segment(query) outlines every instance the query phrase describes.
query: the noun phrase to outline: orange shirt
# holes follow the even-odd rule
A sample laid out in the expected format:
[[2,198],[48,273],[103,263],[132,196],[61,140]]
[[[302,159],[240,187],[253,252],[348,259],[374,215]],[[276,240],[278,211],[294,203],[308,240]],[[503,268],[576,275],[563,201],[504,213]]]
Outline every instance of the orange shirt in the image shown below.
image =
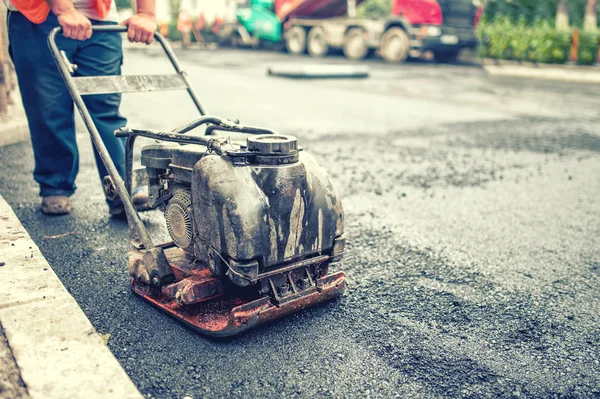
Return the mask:
[[197,31],[203,31],[206,25],[206,21],[204,15],[205,14],[201,14],[196,20],[194,24],[194,29]]
[[[34,23],[39,24],[45,21],[50,11],[50,7],[45,0],[11,0],[11,3],[29,20]],[[103,18],[107,16],[111,8],[112,0],[91,0],[94,4],[98,15]]]
[[182,10],[179,14],[177,24],[177,29],[179,32],[186,33],[190,32],[192,28],[192,20],[190,16],[187,12],[183,11]]

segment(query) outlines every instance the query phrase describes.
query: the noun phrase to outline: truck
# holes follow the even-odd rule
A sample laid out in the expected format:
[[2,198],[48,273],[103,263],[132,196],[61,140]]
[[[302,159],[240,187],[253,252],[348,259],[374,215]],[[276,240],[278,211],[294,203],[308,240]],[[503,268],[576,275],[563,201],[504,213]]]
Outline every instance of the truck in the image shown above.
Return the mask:
[[391,0],[391,11],[389,16],[382,18],[357,18],[357,6],[364,0],[250,0],[237,3],[236,21],[223,24],[219,36],[235,46],[249,45],[256,46],[262,43],[279,44],[292,54],[302,54],[306,52],[313,57],[323,57],[332,50],[341,50],[346,57],[353,60],[363,59],[370,53],[376,52],[386,61],[392,63],[402,63],[409,57],[419,57],[426,51],[431,51],[438,62],[453,62],[462,49],[473,49],[479,44],[474,30],[481,10],[470,0]]

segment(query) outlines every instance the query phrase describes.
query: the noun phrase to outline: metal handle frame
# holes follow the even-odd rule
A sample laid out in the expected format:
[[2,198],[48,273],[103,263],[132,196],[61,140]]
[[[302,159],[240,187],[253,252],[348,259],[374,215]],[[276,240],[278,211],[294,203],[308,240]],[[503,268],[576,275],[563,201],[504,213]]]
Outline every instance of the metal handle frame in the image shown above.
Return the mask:
[[[168,41],[161,35],[157,32],[154,33],[154,38],[161,46],[176,72],[181,76],[187,87],[187,91],[197,109],[201,115],[207,115],[199,100],[188,79],[185,71],[183,71]],[[56,43],[56,37],[64,30],[60,26],[53,29],[49,34],[48,40],[49,46],[54,57],[61,70],[63,65],[69,68],[65,61],[60,55],[60,51]],[[92,25],[92,32],[102,32],[125,33],[127,32],[128,28],[127,26],[117,25]],[[70,89],[75,88],[71,83]],[[71,74],[69,73],[68,77],[70,78]]]
[[[155,248],[150,236],[134,206],[130,193],[115,166],[83,100],[82,96],[75,85],[71,66],[67,64],[67,60],[62,57],[56,41],[56,36],[62,32],[62,27],[58,26],[50,32],[48,39],[49,48],[77,108],[97,150],[99,155],[106,167],[125,209],[130,230],[132,243],[136,246],[142,245],[147,251]],[[162,47],[176,72],[180,75],[186,86],[187,91],[200,114],[205,116],[205,111],[201,105],[196,94],[190,84],[186,74],[181,68],[169,44],[160,34],[155,32],[153,37]],[[122,33],[127,32],[128,27],[117,25],[92,25],[92,32],[105,32]],[[132,171],[132,154],[133,146],[127,148],[126,159],[131,162],[126,162],[126,178],[130,183]]]
[[[246,126],[224,119],[212,116],[203,116],[187,124],[181,126],[169,132],[164,132],[147,129],[141,129],[123,128],[114,132],[117,137],[126,137],[125,183],[126,190],[131,195],[132,190],[133,160],[133,152],[136,138],[140,136],[168,142],[173,142],[181,144],[198,144],[206,146],[215,151],[216,154],[221,155],[225,152],[222,147],[222,143],[217,140],[212,134],[216,131],[252,134],[277,134],[275,130],[250,126]],[[185,136],[186,133],[202,125],[208,124],[204,136]]]
[[[130,229],[132,244],[138,248],[142,245],[147,250],[151,250],[156,247],[153,243],[148,232],[140,218],[132,200],[133,151],[136,137],[141,136],[169,142],[176,142],[182,144],[199,144],[207,146],[220,155],[224,153],[221,143],[214,136],[210,137],[214,131],[235,132],[253,134],[278,134],[273,130],[264,128],[240,125],[237,121],[232,121],[212,116],[207,116],[188,80],[186,73],[182,70],[168,42],[158,33],[154,32],[154,38],[162,47],[176,72],[180,75],[193,102],[202,117],[168,132],[142,129],[121,128],[114,133],[118,137],[126,137],[125,179],[121,178],[105,146],[84,102],[81,94],[76,86],[72,75],[74,71],[67,58],[62,56],[56,42],[56,36],[62,32],[62,27],[56,27],[50,33],[48,39],[49,47],[67,87],[80,114],[91,136],[93,143],[108,171],[117,192],[123,203]],[[127,27],[118,25],[95,25],[91,27],[93,32],[104,32],[123,33],[127,32]],[[209,124],[203,137],[183,135],[199,126]]]

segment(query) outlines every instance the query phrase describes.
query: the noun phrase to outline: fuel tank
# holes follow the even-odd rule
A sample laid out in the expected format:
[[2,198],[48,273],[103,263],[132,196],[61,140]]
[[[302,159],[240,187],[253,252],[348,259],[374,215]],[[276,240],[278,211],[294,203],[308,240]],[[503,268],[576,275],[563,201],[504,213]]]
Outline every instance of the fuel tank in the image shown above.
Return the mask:
[[208,254],[208,260],[217,274],[223,273],[222,262],[232,260],[237,264],[257,264],[259,273],[289,262],[323,254],[332,254],[337,239],[343,238],[343,208],[329,177],[311,155],[298,149],[296,138],[291,136],[259,136],[248,138],[244,160],[213,154],[205,155],[194,165],[191,178],[193,214],[195,227],[195,254],[201,259]]
[[151,203],[159,204],[164,211],[168,230],[175,244],[209,267],[213,274],[221,276],[227,274],[235,284],[246,286],[255,283],[282,268],[298,263],[311,264],[311,260],[327,255],[329,260],[320,266],[312,269],[315,278],[326,272],[327,264],[341,260],[344,248],[344,215],[341,201],[328,175],[310,154],[299,148],[295,137],[279,135],[250,135],[243,141],[227,145],[228,151],[217,153],[202,145],[152,145],[142,149],[142,163],[148,170]]

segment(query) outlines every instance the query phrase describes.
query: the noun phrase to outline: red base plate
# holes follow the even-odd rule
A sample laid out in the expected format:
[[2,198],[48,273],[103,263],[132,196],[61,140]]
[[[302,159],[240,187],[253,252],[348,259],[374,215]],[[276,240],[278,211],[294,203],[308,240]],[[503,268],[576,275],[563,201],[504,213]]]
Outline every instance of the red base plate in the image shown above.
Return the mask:
[[[340,296],[345,288],[346,280],[343,272],[340,272],[317,279],[316,289],[310,289],[296,298],[277,305],[269,296],[249,299],[238,296],[233,292],[226,292],[221,296],[199,303],[191,305],[182,305],[171,297],[161,293],[155,293],[148,285],[140,283],[132,279],[131,286],[134,293],[176,318],[202,333],[212,336],[223,337],[235,335],[254,327],[306,308]],[[182,259],[178,256],[171,257],[167,254],[170,261]]]

